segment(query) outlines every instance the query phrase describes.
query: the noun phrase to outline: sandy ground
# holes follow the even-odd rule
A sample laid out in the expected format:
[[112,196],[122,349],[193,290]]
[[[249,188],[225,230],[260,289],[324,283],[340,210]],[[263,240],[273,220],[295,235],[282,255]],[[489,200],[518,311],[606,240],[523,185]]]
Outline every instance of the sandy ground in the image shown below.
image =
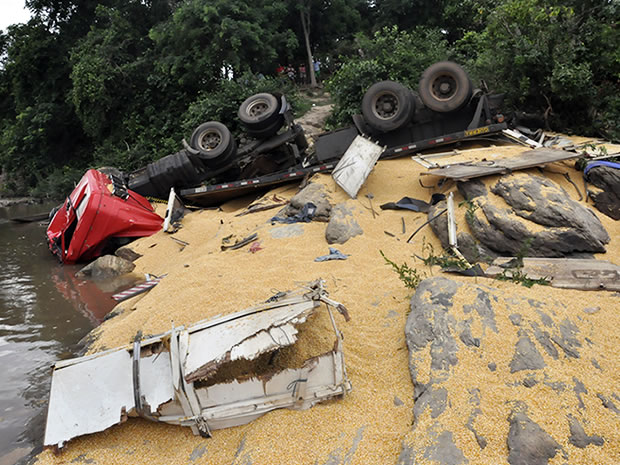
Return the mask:
[[[411,439],[413,397],[404,332],[412,291],[406,289],[380,255],[380,251],[397,263],[407,262],[425,276],[440,275],[438,268],[428,268],[411,255],[428,255],[428,244],[441,251],[440,244],[427,225],[409,245],[406,238],[428,218],[422,213],[378,209],[380,205],[407,196],[428,200],[435,190],[422,187],[419,181],[423,168],[408,158],[379,162],[356,198],[350,199],[328,175],[317,175],[311,180],[325,185],[333,204],[343,202],[352,210],[364,233],[336,248],[351,256],[345,261],[314,262],[314,258],[329,252],[324,236],[326,224],[315,222],[290,226],[270,223],[277,209],[237,217],[254,198],[250,197],[230,202],[218,210],[203,210],[187,215],[175,237],[190,244],[184,248],[163,232],[133,243],[134,250],[144,256],[136,261],[137,272],[168,275],[150,292],[119,305],[123,313],[98,327],[93,351],[127,344],[141,328],[145,335],[166,331],[174,325],[187,325],[212,316],[236,311],[267,299],[276,292],[295,288],[297,284],[323,278],[332,298],[346,305],[353,319],[347,323],[338,316],[338,324],[344,336],[345,362],[354,391],[343,399],[320,404],[307,411],[278,410],[244,426],[216,431],[210,440],[193,436],[189,429],[133,419],[100,433],[72,440],[59,456],[44,450],[36,463],[163,464],[207,463],[212,464],[313,464],[317,463],[376,464],[395,464],[403,443]],[[596,378],[612,392],[620,383],[618,369],[619,296],[609,292],[587,292],[538,286],[528,289],[516,284],[488,279],[449,276],[456,281],[484,283],[509,294],[562,303],[568,312],[580,312],[584,305],[603,309],[587,319],[596,340],[601,342],[593,351],[608,376]],[[615,455],[615,463],[620,463],[620,423],[614,414],[594,406],[597,397],[587,400],[600,417]],[[583,190],[581,175],[568,163],[556,163],[545,174],[563,187],[575,201],[578,194],[561,173],[568,172],[578,187]],[[602,258],[620,264],[620,224],[594,210],[612,239]],[[261,250],[251,254],[247,247],[237,250],[220,251],[223,237],[242,238],[257,232]],[[506,463],[506,444],[491,440],[491,446],[481,452],[475,463]],[[555,404],[538,409],[531,415],[554,431],[567,425],[554,425],[553,416],[563,414],[563,406]],[[525,150],[521,147],[499,148],[461,156],[468,159],[508,155]],[[571,362],[567,375],[578,371],[584,378],[591,369],[590,361],[586,357]],[[498,362],[509,359],[514,349],[514,341],[497,341]],[[476,443],[464,427],[456,433],[455,441],[466,452]],[[267,193],[288,199],[297,192],[297,185],[286,185]],[[590,449],[574,452],[587,463],[594,463],[596,452]],[[461,364],[463,384],[481,382]],[[300,234],[282,239],[274,238],[274,233],[288,227]],[[499,392],[495,407],[505,423],[504,400]],[[458,209],[460,229],[466,228],[463,206]],[[371,214],[367,194],[372,194],[376,217]],[[438,179],[423,176],[424,185],[432,185]],[[457,190],[453,184],[444,186],[443,192]],[[463,200],[457,192],[456,204]]]

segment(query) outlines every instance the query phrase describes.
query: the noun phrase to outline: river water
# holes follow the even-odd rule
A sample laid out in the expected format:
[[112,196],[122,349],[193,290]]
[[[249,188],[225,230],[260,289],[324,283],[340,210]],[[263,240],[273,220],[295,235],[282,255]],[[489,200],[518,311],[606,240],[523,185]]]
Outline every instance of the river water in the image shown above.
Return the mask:
[[40,449],[43,437],[52,366],[55,361],[76,356],[81,347],[77,344],[92,328],[99,324],[114,305],[110,292],[104,292],[91,282],[78,280],[73,276],[80,266],[61,266],[49,252],[44,241],[46,222],[16,223],[8,219],[49,211],[53,205],[18,205],[0,210],[0,465],[10,465],[27,462],[30,455]]

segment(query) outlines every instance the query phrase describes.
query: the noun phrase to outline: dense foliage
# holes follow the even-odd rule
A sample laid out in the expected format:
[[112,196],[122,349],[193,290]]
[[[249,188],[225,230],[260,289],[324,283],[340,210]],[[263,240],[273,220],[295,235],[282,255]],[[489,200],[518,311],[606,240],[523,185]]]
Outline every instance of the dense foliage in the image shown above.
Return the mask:
[[112,165],[128,171],[179,149],[181,140],[203,121],[218,119],[237,132],[236,111],[241,100],[258,91],[281,91],[292,99],[297,110],[302,108],[290,83],[274,75],[278,65],[308,63],[308,50],[322,62],[322,79],[329,75],[328,86],[336,105],[331,125],[349,124],[351,114],[358,111],[364,91],[377,80],[396,79],[415,89],[423,69],[437,60],[452,59],[464,64],[474,79],[484,78],[492,88],[506,93],[508,105],[525,112],[538,114],[550,128],[620,139],[620,41],[617,21],[620,7],[616,0],[444,0],[440,2],[424,0],[268,0],[27,0],[34,17],[26,24],[14,25],[0,35],[0,194],[9,195],[33,193],[41,196],[65,194],[88,166]]

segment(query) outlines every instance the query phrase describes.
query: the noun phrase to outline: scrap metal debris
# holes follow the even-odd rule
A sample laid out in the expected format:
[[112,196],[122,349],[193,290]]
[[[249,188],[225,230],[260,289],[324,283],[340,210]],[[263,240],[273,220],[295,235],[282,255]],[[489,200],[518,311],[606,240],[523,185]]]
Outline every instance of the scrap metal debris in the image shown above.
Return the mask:
[[151,289],[159,283],[166,275],[163,275],[159,277],[156,276],[148,279],[144,282],[130,288],[126,290],[113,295],[112,298],[119,303],[124,301],[130,298],[143,293]]
[[550,163],[572,159],[581,157],[581,154],[555,149],[540,148],[534,150],[526,151],[516,156],[499,160],[478,162],[479,163],[463,163],[455,164],[437,169],[430,169],[429,171],[421,173],[421,175],[431,175],[438,176],[460,181],[491,175],[510,173],[514,171],[546,165]]
[[230,238],[230,236],[223,239],[221,247],[221,251],[230,250],[235,250],[245,246],[249,244],[258,238],[258,233],[253,233],[253,234],[243,239],[232,244],[226,244]]
[[329,253],[330,254],[317,257],[317,258],[313,261],[318,262],[333,260],[345,260],[351,255],[341,253],[340,251],[335,248],[331,247],[329,247]]
[[[552,287],[588,290],[620,291],[620,267],[608,261],[589,259],[543,258],[522,258],[522,266],[517,269],[531,279],[550,279]],[[507,263],[514,261],[515,257],[501,257],[496,259],[486,271],[486,276],[495,277],[503,273],[509,276],[512,272],[510,268],[505,268]]]
[[380,146],[369,140],[364,137],[357,135],[332,172],[332,176],[336,183],[352,198],[356,198],[357,194],[369,175],[380,156],[384,152],[385,148]]
[[[191,427],[195,434],[210,435],[212,430],[245,424],[269,411],[279,408],[306,409],[321,401],[343,396],[351,390],[344,363],[341,334],[336,326],[331,307],[350,319],[343,305],[330,299],[320,279],[297,290],[279,294],[278,298],[245,310],[199,323],[188,328],[174,327],[166,333],[148,338],[136,337],[133,344],[84,357],[58,362],[53,371],[44,445],[62,448],[70,439],[86,434],[99,432],[124,421],[129,416],[141,416],[150,420]],[[294,346],[304,330],[302,325],[322,307],[325,303],[335,337],[332,351],[307,358],[302,365],[277,369],[258,363],[262,355],[268,356],[285,347]],[[244,377],[231,376],[237,363],[243,363]]]

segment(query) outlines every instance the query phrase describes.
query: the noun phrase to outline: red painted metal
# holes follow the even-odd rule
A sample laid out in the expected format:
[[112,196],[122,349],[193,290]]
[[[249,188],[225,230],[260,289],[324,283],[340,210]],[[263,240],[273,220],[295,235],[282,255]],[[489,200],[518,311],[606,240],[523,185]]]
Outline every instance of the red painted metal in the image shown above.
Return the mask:
[[72,263],[89,260],[98,257],[113,238],[134,238],[152,235],[161,229],[163,220],[144,197],[119,185],[115,185],[110,177],[98,170],[88,170],[62,206],[54,216],[47,229],[47,239],[50,250],[62,263]]

